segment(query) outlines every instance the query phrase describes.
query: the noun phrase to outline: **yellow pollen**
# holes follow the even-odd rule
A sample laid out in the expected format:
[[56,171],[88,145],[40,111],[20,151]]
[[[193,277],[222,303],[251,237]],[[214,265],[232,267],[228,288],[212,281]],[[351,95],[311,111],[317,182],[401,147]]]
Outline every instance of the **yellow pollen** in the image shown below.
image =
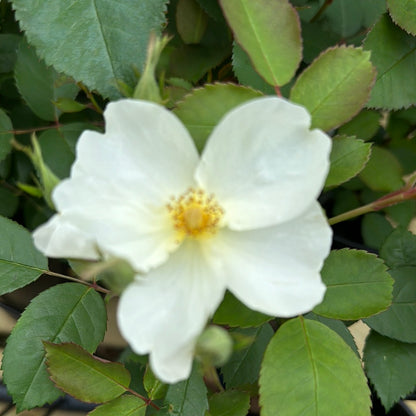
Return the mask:
[[207,195],[203,190],[190,188],[183,194],[178,197],[171,197],[169,202],[166,206],[172,219],[174,228],[178,231],[180,238],[191,237],[195,238],[204,236],[205,237],[215,234],[219,227],[219,223],[222,217],[224,212],[215,199],[213,195]]

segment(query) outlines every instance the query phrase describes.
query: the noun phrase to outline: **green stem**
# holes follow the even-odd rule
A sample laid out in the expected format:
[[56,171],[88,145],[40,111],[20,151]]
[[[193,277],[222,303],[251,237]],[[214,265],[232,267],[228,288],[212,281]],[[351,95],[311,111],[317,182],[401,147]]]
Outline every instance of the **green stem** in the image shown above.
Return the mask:
[[377,211],[404,201],[412,199],[416,199],[416,188],[410,187],[404,187],[404,188],[384,196],[371,203],[336,216],[329,219],[328,222],[331,226],[332,225],[348,220],[367,213]]
[[146,406],[151,406],[155,409],[160,411],[160,407],[155,404],[150,398],[147,398],[143,396],[135,391],[129,388],[126,388],[126,391],[135,396],[139,398],[144,401]]
[[210,365],[204,368],[204,377],[206,381],[206,383],[216,388],[219,392],[223,392],[224,391],[224,387],[222,385],[217,372],[214,366]]
[[112,292],[100,286],[96,283],[90,283],[74,277],[58,273],[53,272],[48,270],[40,269],[36,269],[42,272],[43,274],[68,280],[88,286],[99,292],[107,294],[111,293]]

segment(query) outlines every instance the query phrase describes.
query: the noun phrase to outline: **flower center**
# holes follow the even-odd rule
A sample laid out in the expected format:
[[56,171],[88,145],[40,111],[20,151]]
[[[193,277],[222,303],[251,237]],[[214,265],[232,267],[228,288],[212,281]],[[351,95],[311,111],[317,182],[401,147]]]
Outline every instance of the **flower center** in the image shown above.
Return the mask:
[[187,236],[192,237],[209,236],[215,234],[219,227],[219,223],[222,217],[224,212],[215,199],[213,195],[208,195],[201,189],[196,189],[190,188],[183,194],[178,197],[171,197],[171,201],[167,204],[167,208],[172,219],[174,228],[179,232],[182,238]]

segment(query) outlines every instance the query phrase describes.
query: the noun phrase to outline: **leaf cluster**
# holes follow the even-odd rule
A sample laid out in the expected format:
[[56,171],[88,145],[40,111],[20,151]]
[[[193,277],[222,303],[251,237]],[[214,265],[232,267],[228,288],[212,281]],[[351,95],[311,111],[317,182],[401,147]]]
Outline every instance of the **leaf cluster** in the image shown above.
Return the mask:
[[[200,152],[213,128],[230,109],[251,99],[276,94],[308,108],[313,126],[333,136],[331,163],[321,202],[329,218],[382,199],[387,192],[396,195],[414,189],[416,112],[416,2],[412,0],[178,0],[106,1],[0,0],[0,297],[35,282],[41,274],[58,275],[34,246],[29,232],[52,216],[53,204],[49,197],[56,181],[45,181],[45,173],[58,180],[68,177],[75,157],[77,140],[84,129],[103,130],[102,112],[108,102],[123,97],[146,98],[143,91],[152,91],[186,126]],[[118,294],[131,279],[107,264],[60,263],[62,277],[79,281],[53,286],[38,295],[27,307],[7,341],[2,367],[4,380],[18,411],[49,404],[65,393],[97,406],[90,415],[181,416],[245,416],[250,412],[265,415],[370,415],[371,401],[368,379],[387,410],[416,387],[416,300],[415,296],[416,236],[406,229],[414,229],[415,201],[411,199],[397,206],[378,206],[360,219],[334,226],[334,249],[324,263],[321,276],[328,289],[324,301],[309,314],[286,320],[252,311],[227,292],[211,323],[227,328],[235,346],[230,358],[220,369],[206,368],[195,362],[190,379],[169,386],[158,381],[147,365],[147,359],[125,350],[117,363],[93,356],[105,333],[107,317],[103,293]],[[364,371],[348,325],[362,318],[371,329],[363,352]],[[161,33],[171,38],[150,67],[149,39]],[[28,156],[31,143],[36,143],[36,163]]]

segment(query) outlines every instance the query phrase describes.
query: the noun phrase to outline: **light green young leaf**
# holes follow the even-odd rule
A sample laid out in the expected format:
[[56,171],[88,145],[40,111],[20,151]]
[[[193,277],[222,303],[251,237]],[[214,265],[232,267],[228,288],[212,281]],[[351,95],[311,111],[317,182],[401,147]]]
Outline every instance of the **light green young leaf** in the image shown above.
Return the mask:
[[11,142],[14,137],[13,132],[13,127],[9,117],[8,117],[4,111],[0,109],[0,162],[5,159],[10,152],[12,147],[11,146]]
[[370,61],[370,53],[358,48],[341,46],[329,49],[323,53],[300,75],[291,91],[290,99],[306,107],[312,115],[312,127],[328,130],[340,126],[357,114],[368,100],[370,92],[375,76],[375,70]]
[[273,331],[270,325],[266,324],[258,328],[240,329],[230,333],[236,335],[240,334],[251,337],[254,337],[254,342],[252,343],[246,348],[235,352],[230,359],[221,369],[226,387],[228,388],[236,388],[256,383],[259,374],[264,352],[269,342],[273,335]]
[[387,3],[391,17],[399,26],[412,35],[416,35],[416,0],[387,0]]
[[227,291],[222,302],[213,316],[213,323],[221,325],[227,325],[231,327],[241,327],[243,328],[259,326],[270,320],[271,317],[256,311],[250,309],[237,299],[234,295]]
[[209,399],[209,416],[246,416],[250,406],[250,398],[249,394],[241,391],[233,390],[228,390],[223,392],[217,393],[213,395]]
[[389,192],[399,189],[403,184],[402,176],[403,174],[402,168],[396,157],[388,150],[377,146],[373,146],[370,159],[360,174],[360,179],[373,191]]
[[0,217],[0,295],[11,292],[19,288],[23,287],[37,279],[48,266],[47,260],[34,246],[31,234],[25,228],[14,222],[4,217]]
[[169,406],[169,415],[176,416],[205,416],[205,412],[208,410],[207,389],[198,368],[194,365],[191,375],[188,379],[169,386],[165,399],[165,403]]
[[185,97],[183,101],[178,104],[174,112],[185,125],[193,138],[199,151],[202,150],[208,137],[213,129],[227,112],[236,106],[245,102],[251,99],[260,97],[263,94],[250,88],[229,84],[206,85],[202,88],[196,89],[190,94]]
[[398,401],[413,391],[416,384],[416,344],[404,343],[380,335],[372,330],[366,340],[364,352],[364,359],[366,372],[371,382],[375,387],[377,394],[386,410],[387,411]]
[[176,9],[176,24],[178,32],[185,44],[195,44],[199,43],[203,36],[208,24],[208,17],[204,11],[196,0],[179,0]]
[[57,73],[52,67],[47,67],[43,60],[39,59],[33,46],[28,45],[27,41],[23,38],[19,46],[17,54],[17,60],[15,68],[15,78],[17,87],[20,93],[32,111],[41,119],[52,121],[57,120],[61,113],[53,103],[60,98],[74,99],[79,89],[77,85],[73,81],[66,77]]
[[371,60],[377,70],[377,77],[367,107],[372,107],[386,109],[398,109],[416,104],[416,77],[414,77],[414,69],[416,65],[416,38],[408,34],[395,25],[387,15],[384,15],[371,30],[363,44],[364,49],[371,51]]
[[133,86],[135,79],[134,68],[142,69],[145,59],[149,34],[152,30],[160,34],[161,26],[165,21],[165,15],[167,0],[158,0],[134,2],[120,2],[87,0],[69,3],[52,0],[13,0],[12,4],[16,12],[16,17],[25,31],[30,43],[35,46],[40,56],[45,59],[46,63],[82,82],[92,90],[97,90],[106,97],[119,98],[120,94],[116,87],[116,80],[121,80]]
[[391,303],[392,296],[393,280],[387,272],[387,268],[382,260],[376,256],[365,251],[344,249],[340,250],[333,250],[327,258],[321,272],[322,278],[327,288],[323,302],[314,308],[314,313],[330,318],[348,320],[355,320],[375,314],[388,308]]
[[403,342],[416,343],[416,327],[414,323],[416,320],[416,278],[415,280],[416,267],[399,267],[390,270],[390,274],[394,279],[393,298],[391,306],[385,311],[364,320],[366,324],[379,333],[386,336]]
[[115,399],[98,407],[89,413],[88,412],[88,416],[145,416],[146,411],[147,407],[142,400],[135,396],[129,395],[123,395]]
[[103,339],[106,327],[106,311],[104,303],[100,295],[92,289],[83,285],[72,283],[65,283],[53,287],[43,292],[34,299],[23,313],[8,339],[3,358],[2,366],[4,380],[16,406],[18,412],[52,402],[58,398],[62,393],[54,387],[45,366],[45,353],[42,341],[58,342],[75,342],[90,352],[94,351]]
[[262,407],[262,416],[286,416],[293,415],[314,416],[351,415],[358,416],[370,416],[370,392],[359,359],[345,342],[335,333],[326,326],[318,322],[297,318],[284,323],[275,334],[266,351],[262,365],[260,377],[260,403]]
[[248,54],[254,66],[258,72],[271,86],[283,86],[291,80],[301,60],[302,54],[302,46],[299,17],[291,4],[286,0],[278,0],[271,2],[267,0],[220,0],[223,11],[237,41]]
[[127,391],[130,383],[130,374],[121,363],[107,362],[93,356],[78,345],[71,343],[67,343],[57,344],[49,342],[44,342],[46,354],[46,364],[51,378],[55,385],[65,392],[82,401],[92,403],[101,403],[113,400]]
[[337,136],[332,141],[333,144],[330,156],[330,169],[325,183],[325,187],[333,187],[341,184],[356,176],[364,167],[370,157],[371,151],[371,145],[353,137]]

